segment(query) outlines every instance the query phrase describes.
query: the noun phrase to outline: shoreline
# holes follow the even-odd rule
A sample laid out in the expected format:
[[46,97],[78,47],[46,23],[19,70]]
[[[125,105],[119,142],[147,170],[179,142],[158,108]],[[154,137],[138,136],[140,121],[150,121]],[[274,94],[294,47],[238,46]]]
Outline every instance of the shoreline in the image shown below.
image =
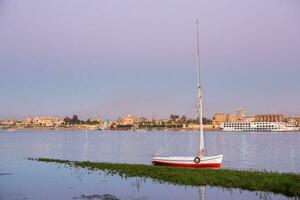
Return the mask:
[[[29,128],[23,127],[0,127],[0,130],[3,130],[8,132],[23,131],[100,131],[98,132],[105,131],[120,131],[125,132],[129,131],[136,132],[154,132],[152,131],[161,132],[197,132],[198,130],[199,129],[183,128],[159,128],[139,129],[99,129],[95,128],[79,127],[27,127]],[[234,131],[222,131],[221,129],[217,128],[210,128],[208,129],[204,129],[204,131],[211,132],[238,133],[268,133],[300,133],[300,130],[286,131]]]
[[[140,129],[99,129],[83,127],[27,127],[29,128],[21,127],[0,127],[0,130],[3,130],[8,132],[23,131],[100,131],[98,132],[105,131],[113,131],[113,132],[117,131],[122,132],[127,132],[129,131],[134,132],[154,132],[152,131],[160,132],[197,132],[198,130],[199,129],[183,128],[160,128]],[[233,133],[283,133],[300,133],[300,130],[286,131],[234,131],[223,131],[220,129],[204,129],[204,131],[208,132],[212,132]]]
[[[184,131],[196,131],[199,129],[187,128],[159,128],[161,127],[155,128],[136,129],[134,128],[120,128],[104,129],[85,127],[15,127],[11,126],[13,127],[0,127],[0,130],[6,130],[10,131],[17,130],[89,130],[108,131],[134,131],[138,132],[155,131],[159,131],[163,132],[168,131],[179,131],[177,132]],[[221,131],[221,129],[217,128],[204,128],[204,131]]]

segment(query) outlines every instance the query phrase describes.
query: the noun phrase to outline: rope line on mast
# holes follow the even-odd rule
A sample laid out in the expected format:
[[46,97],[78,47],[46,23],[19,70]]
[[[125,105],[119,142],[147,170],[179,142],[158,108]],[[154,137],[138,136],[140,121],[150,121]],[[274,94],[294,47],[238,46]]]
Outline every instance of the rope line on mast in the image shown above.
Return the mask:
[[167,150],[171,144],[172,142],[173,144],[173,140],[174,141],[182,134],[178,134],[174,136],[167,142],[167,143],[160,148],[158,150],[155,154],[155,155],[159,155],[164,152],[167,151]]
[[223,149],[220,141],[219,134],[220,136],[220,132],[218,133],[217,134],[217,139],[218,147],[220,148],[222,155],[223,153]]

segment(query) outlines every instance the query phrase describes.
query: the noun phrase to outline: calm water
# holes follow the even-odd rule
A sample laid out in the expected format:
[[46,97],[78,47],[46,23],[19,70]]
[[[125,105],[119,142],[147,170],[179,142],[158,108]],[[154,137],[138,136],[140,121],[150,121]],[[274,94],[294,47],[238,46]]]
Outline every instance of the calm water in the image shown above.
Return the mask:
[[[183,155],[189,155],[194,154],[196,148],[197,134],[190,132],[185,133],[179,132],[126,132],[94,131],[18,131],[14,132],[0,131],[0,199],[71,199],[82,194],[112,194],[121,199],[201,199],[201,195],[208,199],[288,199],[282,196],[266,193],[242,191],[234,189],[230,190],[212,187],[193,187],[179,186],[154,182],[148,179],[135,178],[123,179],[118,176],[109,176],[102,172],[92,172],[82,169],[72,169],[55,164],[47,164],[24,160],[28,157],[44,157],[64,159],[130,163],[141,163],[150,164],[151,156],[162,147],[166,147],[162,154]],[[217,133],[206,133],[206,144],[208,154],[224,153],[223,168],[244,168],[262,169],[273,171],[300,173],[300,133]]]

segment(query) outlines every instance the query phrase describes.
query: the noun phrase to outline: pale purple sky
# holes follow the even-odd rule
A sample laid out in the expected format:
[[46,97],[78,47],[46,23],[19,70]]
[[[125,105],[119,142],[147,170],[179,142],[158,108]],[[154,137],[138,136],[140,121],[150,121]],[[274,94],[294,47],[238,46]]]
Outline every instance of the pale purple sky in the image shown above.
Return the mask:
[[234,113],[237,107],[244,107],[248,114],[263,113],[283,113],[287,115],[300,114],[300,0],[193,0],[189,1],[177,0],[128,0],[124,1],[118,0],[53,0],[49,1],[31,0],[0,0],[0,118],[6,118],[39,115],[56,115],[61,116],[77,114],[83,118],[95,116],[110,118],[129,113],[145,116],[165,117],[172,113],[185,114],[189,116],[195,110],[196,90],[195,19],[199,18],[201,61],[205,103],[205,115],[210,118],[214,112]]

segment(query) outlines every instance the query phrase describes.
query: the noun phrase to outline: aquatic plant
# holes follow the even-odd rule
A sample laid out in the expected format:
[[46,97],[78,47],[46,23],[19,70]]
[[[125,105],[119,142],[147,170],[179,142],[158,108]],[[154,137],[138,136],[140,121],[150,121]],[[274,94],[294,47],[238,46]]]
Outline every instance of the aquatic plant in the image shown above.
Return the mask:
[[109,174],[118,175],[122,177],[139,177],[150,178],[156,181],[181,185],[202,186],[207,185],[228,188],[237,188],[245,190],[254,191],[272,192],[278,194],[282,194],[286,196],[291,196],[300,197],[300,174],[259,171],[252,170],[244,171],[232,169],[204,169],[171,167],[161,166],[155,166],[139,164],[104,163],[99,162],[79,161],[74,161],[54,159],[44,158],[28,158],[31,160],[49,163],[59,163],[74,167],[87,168],[91,170],[102,170]]

